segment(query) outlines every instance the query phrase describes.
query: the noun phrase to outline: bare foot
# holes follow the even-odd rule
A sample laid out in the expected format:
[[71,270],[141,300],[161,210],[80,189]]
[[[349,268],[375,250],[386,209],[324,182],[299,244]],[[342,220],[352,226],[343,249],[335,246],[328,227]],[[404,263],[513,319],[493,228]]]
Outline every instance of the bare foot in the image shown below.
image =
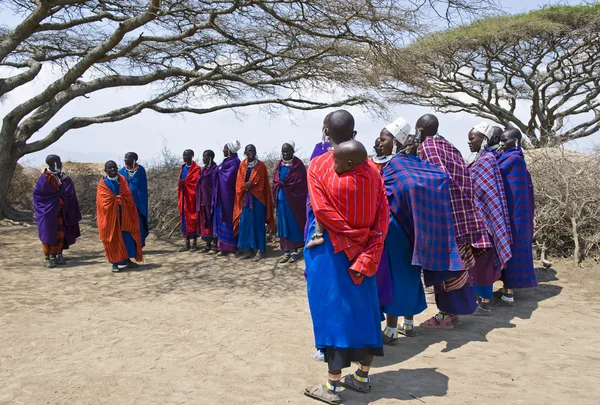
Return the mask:
[[313,247],[324,243],[324,239],[321,237],[314,237],[316,238],[311,238],[311,239],[306,246],[307,248],[311,248]]

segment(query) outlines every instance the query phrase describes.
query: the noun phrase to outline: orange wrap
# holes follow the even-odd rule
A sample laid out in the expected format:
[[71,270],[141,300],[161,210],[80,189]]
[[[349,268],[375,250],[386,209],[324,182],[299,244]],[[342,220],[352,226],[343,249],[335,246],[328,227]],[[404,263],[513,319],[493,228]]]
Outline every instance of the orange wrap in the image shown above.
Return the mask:
[[[132,236],[136,243],[136,261],[143,261],[142,247],[139,220],[137,211],[134,200],[125,178],[119,174],[120,194],[116,196],[105,183],[103,178],[100,181],[97,190],[96,200],[97,212],[97,222],[100,239],[103,243],[106,256],[111,263],[119,263],[125,261],[129,258],[125,243],[122,236],[123,231],[129,232]],[[119,207],[121,207],[121,215],[119,215]]]
[[248,190],[244,187],[248,165],[247,158],[239,165],[238,174],[236,180],[236,192],[233,216],[234,233],[236,236],[239,232],[240,217],[242,212],[245,193],[249,191],[266,207],[266,224],[273,232],[276,228],[271,190],[267,169],[265,164],[260,160],[252,170],[249,181],[254,186]]

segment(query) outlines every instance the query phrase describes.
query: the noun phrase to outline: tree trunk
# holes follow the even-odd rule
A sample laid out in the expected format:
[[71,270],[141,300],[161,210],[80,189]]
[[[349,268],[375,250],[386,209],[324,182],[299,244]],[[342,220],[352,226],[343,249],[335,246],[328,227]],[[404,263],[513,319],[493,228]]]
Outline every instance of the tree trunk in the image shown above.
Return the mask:
[[9,191],[11,183],[15,170],[18,159],[11,154],[11,148],[0,142],[0,220],[6,218],[17,221],[23,221],[30,220],[32,217],[31,213],[20,212],[12,207],[9,200]]
[[580,244],[578,229],[577,219],[575,217],[571,217],[572,230],[574,243],[574,254],[573,252],[574,260],[576,265],[579,265],[581,261]]

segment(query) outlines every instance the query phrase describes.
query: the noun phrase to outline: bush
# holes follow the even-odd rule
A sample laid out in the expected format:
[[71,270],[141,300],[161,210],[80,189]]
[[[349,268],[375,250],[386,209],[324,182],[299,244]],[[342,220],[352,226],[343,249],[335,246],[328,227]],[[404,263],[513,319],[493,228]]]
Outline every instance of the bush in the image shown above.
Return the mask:
[[578,262],[587,257],[597,257],[600,253],[600,159],[596,156],[584,154],[552,148],[527,151],[528,166],[534,183],[536,208],[535,221],[535,239],[539,248],[545,247],[550,254],[560,257],[572,257]]

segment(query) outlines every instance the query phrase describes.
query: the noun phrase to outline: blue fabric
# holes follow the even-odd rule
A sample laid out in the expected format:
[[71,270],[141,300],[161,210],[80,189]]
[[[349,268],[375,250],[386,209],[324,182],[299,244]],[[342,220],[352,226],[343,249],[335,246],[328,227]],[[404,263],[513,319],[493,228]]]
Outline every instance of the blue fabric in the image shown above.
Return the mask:
[[[283,237],[292,242],[304,242],[304,235],[303,230],[301,230],[294,216],[290,206],[286,198],[283,187],[279,189],[277,197],[277,220],[278,236]],[[288,174],[291,167],[282,165],[280,168],[280,180],[284,181]]]
[[512,256],[502,273],[501,279],[504,283],[504,287],[510,289],[535,287],[537,283],[534,269],[532,248],[534,227],[534,192],[532,180],[521,148],[513,148],[503,153],[498,156],[498,165],[503,181],[506,197],[512,235],[512,241],[511,248]]
[[142,246],[145,246],[145,240],[149,234],[148,219],[148,187],[146,171],[143,166],[139,165],[137,170],[134,175],[130,178],[129,173],[125,167],[121,168],[119,172],[127,181],[135,202],[139,217]]
[[421,280],[421,268],[411,264],[412,256],[412,245],[406,233],[396,218],[392,217],[386,238],[384,254],[388,257],[393,294],[393,301],[383,307],[383,312],[393,316],[413,316],[422,312],[427,308],[426,298]]
[[[122,236],[126,246],[129,258],[135,258],[137,253],[136,243],[133,237],[130,232],[122,231]],[[120,183],[117,181],[112,181],[105,177],[104,182],[115,195],[119,195],[120,191]],[[111,264],[116,265],[123,265],[127,264],[127,260],[120,262]],[[121,207],[119,207],[119,212],[121,212]]]
[[[349,270],[351,263],[343,252],[334,255],[334,249],[327,232],[324,232],[324,243],[304,250],[306,268],[308,300],[312,318],[316,349],[329,348],[347,349],[352,348],[381,348],[382,344],[379,302],[375,277],[366,277],[361,284],[355,285],[350,277]],[[314,219],[309,227],[308,238],[314,233]]]
[[238,243],[238,237],[234,233],[233,225],[225,222],[223,214],[223,204],[215,204],[215,211],[214,232],[214,236],[220,244],[220,249],[228,251],[235,251]]
[[400,153],[392,158],[382,171],[391,213],[395,217],[406,233],[413,247],[411,263],[432,271],[459,271],[464,270],[464,265],[460,257],[453,225],[450,198],[450,180],[449,175],[436,166],[423,161],[416,156]]
[[[189,238],[189,236],[187,232],[187,227],[185,213],[185,198],[183,198],[182,201],[182,231],[183,235],[188,235]],[[186,179],[187,175],[189,172],[189,168],[187,164],[183,165],[181,173],[181,179],[184,180]]]
[[266,206],[258,200],[253,194],[252,197],[252,207],[244,206],[241,213],[238,240],[238,247],[244,250],[253,249],[257,249],[262,252],[266,252],[266,227],[265,223],[266,219]]
[[481,286],[475,285],[473,286],[475,294],[482,298],[491,299],[493,298],[493,285],[485,286]]
[[476,300],[473,287],[467,284],[460,289],[448,292],[436,293],[435,296],[436,303],[440,311],[450,314],[457,315],[471,315],[476,309]]

